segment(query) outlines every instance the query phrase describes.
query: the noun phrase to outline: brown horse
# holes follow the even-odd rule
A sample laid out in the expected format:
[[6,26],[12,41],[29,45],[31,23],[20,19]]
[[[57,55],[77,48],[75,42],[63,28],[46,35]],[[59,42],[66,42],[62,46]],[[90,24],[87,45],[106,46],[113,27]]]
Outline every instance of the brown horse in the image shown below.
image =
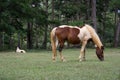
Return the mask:
[[103,45],[94,29],[89,25],[85,24],[86,25],[81,28],[76,26],[72,26],[64,25],[57,27],[53,28],[51,32],[51,43],[53,55],[52,56],[53,61],[55,61],[55,60],[57,53],[56,49],[58,45],[58,49],[60,53],[60,57],[62,61],[65,61],[65,59],[62,54],[62,50],[64,46],[64,42],[66,41],[72,44],[78,44],[82,43],[82,47],[81,47],[79,59],[80,61],[84,61],[85,59],[85,49],[87,42],[91,39],[94,43],[96,46],[96,53],[98,58],[102,61],[104,60],[104,56],[103,52],[104,48]]

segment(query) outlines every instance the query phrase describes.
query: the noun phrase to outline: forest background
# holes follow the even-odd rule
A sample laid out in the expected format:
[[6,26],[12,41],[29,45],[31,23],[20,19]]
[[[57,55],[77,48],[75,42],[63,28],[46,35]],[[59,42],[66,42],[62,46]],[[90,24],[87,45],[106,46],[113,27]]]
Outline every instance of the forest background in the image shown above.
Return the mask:
[[57,26],[62,25],[66,25],[81,26],[85,24],[89,24],[93,26],[96,30],[99,36],[105,47],[114,47],[116,48],[120,46],[120,1],[118,0],[1,0],[0,3],[0,50],[14,50],[18,46],[25,49],[50,49],[50,33],[51,29]]

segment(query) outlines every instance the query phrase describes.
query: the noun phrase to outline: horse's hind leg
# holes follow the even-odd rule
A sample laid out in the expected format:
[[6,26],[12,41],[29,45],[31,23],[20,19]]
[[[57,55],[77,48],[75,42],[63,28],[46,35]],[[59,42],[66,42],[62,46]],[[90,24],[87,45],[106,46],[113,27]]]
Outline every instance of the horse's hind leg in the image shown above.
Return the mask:
[[66,61],[63,55],[62,54],[62,50],[64,46],[64,42],[63,42],[59,44],[59,48],[58,49],[60,53],[60,58],[64,63]]
[[53,54],[52,57],[53,62],[55,62],[55,59],[57,55],[55,54],[57,54],[56,47],[53,46],[52,49]]
[[54,63],[55,61],[55,59],[57,55],[56,46],[57,46],[56,43],[55,34],[54,36],[52,31],[51,33],[51,41],[52,53],[52,59]]

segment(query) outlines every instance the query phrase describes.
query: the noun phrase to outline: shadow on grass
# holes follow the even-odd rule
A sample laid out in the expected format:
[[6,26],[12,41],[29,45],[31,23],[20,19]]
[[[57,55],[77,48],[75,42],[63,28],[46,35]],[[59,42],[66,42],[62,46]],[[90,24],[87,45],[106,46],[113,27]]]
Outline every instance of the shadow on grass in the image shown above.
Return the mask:
[[64,62],[63,62],[60,60],[55,61],[55,63],[75,63],[73,62],[77,63],[75,62],[79,63],[83,63],[94,62],[105,62],[107,61],[103,61],[91,59],[83,61],[80,61],[76,59],[77,60],[73,59],[75,60],[67,60]]

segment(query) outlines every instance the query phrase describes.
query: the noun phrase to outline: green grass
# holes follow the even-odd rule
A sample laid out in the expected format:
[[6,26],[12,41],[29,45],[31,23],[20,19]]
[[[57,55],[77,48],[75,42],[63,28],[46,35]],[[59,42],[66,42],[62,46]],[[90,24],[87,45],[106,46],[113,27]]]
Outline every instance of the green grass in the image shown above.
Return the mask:
[[83,62],[79,62],[78,58],[80,50],[78,49],[67,49],[63,50],[63,54],[65,57],[67,61],[68,62],[61,62],[59,58],[59,53],[56,62],[52,62],[51,57],[51,51],[34,51],[28,52],[25,54],[17,54],[14,52],[0,52],[0,80],[120,80],[120,49],[115,49],[111,48],[113,49],[106,49],[104,53],[105,53],[105,61],[102,62],[98,60],[98,59],[95,53],[95,49],[87,49],[86,52],[86,58],[87,60]]

